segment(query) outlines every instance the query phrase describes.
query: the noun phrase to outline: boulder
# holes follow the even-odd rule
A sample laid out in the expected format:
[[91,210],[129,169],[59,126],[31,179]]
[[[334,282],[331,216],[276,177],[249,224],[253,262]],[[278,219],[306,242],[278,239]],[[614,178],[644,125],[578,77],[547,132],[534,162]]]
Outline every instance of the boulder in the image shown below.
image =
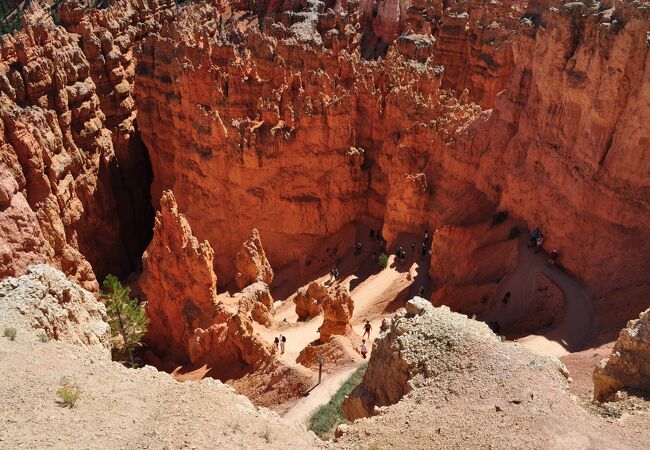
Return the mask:
[[274,274],[269,262],[266,257],[261,241],[259,233],[257,229],[253,229],[248,239],[244,242],[242,247],[236,256],[236,263],[237,273],[235,279],[237,286],[241,289],[257,281],[261,281],[269,285],[272,283]]
[[350,322],[354,309],[354,303],[347,286],[342,285],[338,285],[329,289],[328,294],[322,302],[321,307],[324,318],[323,323],[319,329],[321,342],[326,343],[335,335],[348,335],[353,331]]
[[328,297],[328,288],[323,284],[317,281],[312,281],[308,286],[299,288],[294,298],[295,308],[296,313],[298,316],[298,320],[302,321],[310,319],[319,315],[321,311],[321,306],[320,306],[324,299]]
[[612,399],[616,392],[625,388],[647,392],[650,392],[650,308],[639,315],[638,319],[629,321],[626,327],[622,330],[610,356],[600,361],[594,370],[593,376],[595,401],[606,401]]
[[268,285],[260,280],[243,289],[239,303],[239,311],[245,314],[250,314],[253,320],[261,324],[265,325],[271,322],[272,317],[270,311],[273,306],[273,300]]

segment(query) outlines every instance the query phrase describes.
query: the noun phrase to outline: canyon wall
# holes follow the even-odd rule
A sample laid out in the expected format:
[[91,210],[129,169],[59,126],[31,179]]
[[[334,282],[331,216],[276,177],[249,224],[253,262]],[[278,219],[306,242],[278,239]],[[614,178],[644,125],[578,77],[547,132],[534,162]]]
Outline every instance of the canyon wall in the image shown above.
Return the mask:
[[[334,238],[350,246],[356,241],[349,225],[359,222],[381,227],[390,246],[400,234],[447,228],[458,242],[445,242],[445,249],[462,248],[469,256],[480,250],[481,240],[463,241],[501,209],[530,227],[541,225],[547,248],[559,248],[563,267],[581,280],[602,305],[629,293],[639,300],[648,289],[650,161],[647,154],[650,132],[643,120],[650,98],[647,68],[648,10],[629,1],[585,2],[413,2],[271,2],[259,4],[261,16],[250,14],[241,3],[197,2],[177,7],[171,0],[119,0],[105,10],[86,10],[66,2],[59,13],[64,29],[34,5],[26,13],[24,31],[3,37],[0,67],[1,144],[0,149],[0,276],[20,274],[30,263],[51,261],[91,290],[98,287],[94,276],[131,271],[149,239],[153,222],[148,187],[155,200],[171,188],[197,237],[215,248],[214,270],[225,285],[235,281],[235,255],[252,228],[259,229],[270,265],[277,269],[298,261],[297,278],[304,276],[309,256]],[[459,269],[454,274],[477,299],[498,282],[502,271],[474,279]],[[455,285],[443,270],[432,274],[438,284]],[[504,250],[497,266],[510,267],[510,253]],[[443,248],[430,266],[444,269]]]
[[650,240],[647,235],[650,212],[650,159],[646,154],[650,139],[650,130],[643,120],[650,101],[647,34],[649,27],[649,11],[622,1],[608,5],[586,7],[581,3],[569,3],[545,10],[537,19],[537,26],[528,20],[522,21],[513,45],[514,69],[506,90],[497,96],[495,108],[483,113],[459,133],[456,142],[446,154],[449,169],[474,182],[487,197],[532,225],[540,225],[545,236],[545,247],[560,249],[563,264],[594,292],[648,283],[648,273],[644,268],[650,261]]
[[0,74],[0,230],[0,276],[22,274],[29,264],[50,261],[90,290],[97,291],[96,276],[102,278],[110,272],[125,276],[135,267],[151,236],[153,213],[148,188],[151,178],[147,153],[139,138],[135,121],[135,103],[131,95],[135,63],[131,53],[134,43],[171,16],[175,7],[173,0],[121,0],[104,10],[85,10],[74,2],[65,3],[60,10],[61,23],[69,30],[54,24],[51,14],[34,2],[24,11],[23,30],[1,37]]

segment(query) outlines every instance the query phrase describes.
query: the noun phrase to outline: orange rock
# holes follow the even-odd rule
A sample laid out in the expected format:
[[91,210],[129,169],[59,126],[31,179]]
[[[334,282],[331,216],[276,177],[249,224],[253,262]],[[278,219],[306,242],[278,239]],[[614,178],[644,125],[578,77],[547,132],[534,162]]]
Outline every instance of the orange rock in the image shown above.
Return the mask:
[[320,334],[320,341],[324,343],[328,342],[334,335],[348,335],[353,331],[350,322],[354,309],[354,303],[346,286],[342,285],[338,285],[328,290],[328,294],[323,300],[320,305],[323,312],[324,320],[319,330]]
[[156,215],[153,239],[143,256],[143,272],[139,281],[140,288],[146,299],[146,313],[150,320],[148,332],[145,339],[149,346],[159,355],[181,362],[188,361],[188,342],[197,328],[208,328],[212,324],[216,311],[216,277],[213,270],[213,250],[207,241],[200,243],[193,235],[189,224],[183,214],[180,214],[172,191],[165,191],[161,200],[161,209]]
[[248,315],[249,313],[253,320],[264,325],[271,323],[271,313],[270,311],[273,307],[273,300],[268,286],[265,282],[258,281],[244,288],[239,299],[239,312]]
[[269,285],[273,282],[273,271],[266,257],[257,228],[253,229],[250,236],[244,243],[241,250],[236,254],[236,265],[238,272],[235,278],[238,287],[242,289],[254,282],[261,281]]
[[319,315],[321,311],[321,304],[329,295],[328,289],[323,284],[313,280],[308,286],[299,288],[294,298],[295,308],[296,313],[298,316],[298,320],[302,321],[310,319]]

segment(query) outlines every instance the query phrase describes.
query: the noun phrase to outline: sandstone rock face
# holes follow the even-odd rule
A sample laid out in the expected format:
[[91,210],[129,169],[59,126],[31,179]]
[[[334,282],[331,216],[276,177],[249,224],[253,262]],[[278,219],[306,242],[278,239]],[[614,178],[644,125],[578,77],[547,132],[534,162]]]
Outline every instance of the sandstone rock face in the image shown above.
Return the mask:
[[[166,18],[174,5],[173,0],[122,0],[103,10],[86,11],[76,1],[62,5],[59,17],[70,33],[53,23],[50,13],[32,1],[24,12],[22,31],[1,37],[0,45],[0,194],[0,277],[22,274],[31,263],[44,262],[54,264],[85,287],[97,291],[96,275],[102,278],[109,273],[125,275],[136,265],[151,236],[153,213],[148,191],[151,175],[146,151],[140,142],[135,123],[135,103],[130,93],[134,77],[135,60],[131,57],[133,44]],[[156,15],[151,12],[163,9],[167,12]]]
[[329,289],[327,295],[320,305],[323,312],[324,319],[320,329],[320,341],[324,343],[328,342],[334,335],[346,335],[352,333],[352,328],[350,323],[354,309],[354,303],[347,287],[341,284]]
[[594,401],[607,401],[619,390],[626,388],[650,392],[650,308],[639,315],[638,319],[629,321],[626,327],[622,330],[609,358],[601,360],[594,370],[593,376],[594,386]]
[[[359,45],[354,27],[357,11],[352,3],[345,6],[349,12],[330,22],[328,12],[319,12],[317,2],[309,2],[299,22],[289,3],[276,11],[276,21],[267,13],[261,33],[250,29],[245,36],[217,32],[216,12],[206,24],[201,8],[189,5],[175,24],[145,38],[139,59],[135,86],[139,125],[144,142],[150,151],[154,176],[152,194],[156,199],[163,189],[173,189],[198,238],[207,239],[216,247],[215,271],[227,283],[235,278],[231,260],[251,228],[257,228],[263,237],[266,256],[275,268],[293,261],[299,261],[298,277],[311,250],[358,219],[368,215],[383,220],[387,195],[393,184],[401,184],[405,174],[423,174],[421,153],[432,145],[441,150],[445,138],[481,109],[440,93],[441,68],[431,63],[412,64],[392,50],[381,63],[361,60],[355,52]],[[424,176],[429,180],[438,169],[428,168]],[[352,245],[355,237],[349,234],[346,245]],[[440,162],[433,154],[424,160]]]
[[29,267],[24,275],[16,278],[9,277],[0,282],[0,307],[3,319],[3,325],[7,326],[15,320],[25,321],[33,328],[43,330],[49,338],[73,344],[100,347],[103,353],[110,354],[110,328],[106,321],[106,311],[103,304],[99,302],[91,292],[85,290],[67,279],[62,272],[50,266],[41,264]]
[[299,288],[294,298],[295,310],[299,320],[301,321],[310,319],[319,315],[321,311],[321,304],[329,295],[328,287],[316,281],[312,281],[308,286]]
[[250,236],[244,243],[241,250],[237,253],[235,261],[236,261],[237,273],[235,279],[237,286],[241,289],[257,281],[261,281],[269,285],[273,282],[273,271],[266,257],[257,228],[253,229]]
[[[488,197],[533,225],[541,225],[546,237],[545,245],[560,249],[564,264],[593,291],[609,290],[613,285],[624,287],[649,283],[646,268],[650,252],[650,241],[638,237],[647,232],[641,230],[650,216],[647,169],[650,162],[634,149],[646,147],[650,132],[642,121],[650,93],[647,66],[649,55],[644,40],[649,12],[626,2],[618,2],[609,14],[598,14],[581,3],[551,3],[550,8],[537,15],[534,23],[523,21],[513,42],[513,71],[503,93],[498,96],[493,110],[478,117],[459,134],[456,156],[457,172],[477,181],[477,185]],[[614,264],[601,264],[606,260],[613,260]],[[600,40],[591,39],[598,34]]]
[[213,250],[207,241],[201,243],[193,236],[189,223],[183,214],[179,213],[175,198],[171,191],[165,191],[160,202],[162,208],[156,215],[153,239],[143,256],[143,272],[138,283],[146,300],[146,313],[150,320],[148,332],[145,339],[149,346],[159,355],[181,362],[188,360],[188,343],[197,328],[208,328],[212,323],[216,305],[216,277],[213,270]]

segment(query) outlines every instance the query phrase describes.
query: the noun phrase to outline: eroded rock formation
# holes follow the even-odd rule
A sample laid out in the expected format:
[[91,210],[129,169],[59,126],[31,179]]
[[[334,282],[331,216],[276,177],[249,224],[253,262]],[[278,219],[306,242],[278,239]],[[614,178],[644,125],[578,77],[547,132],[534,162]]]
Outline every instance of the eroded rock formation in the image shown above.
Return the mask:
[[106,311],[103,304],[98,301],[93,294],[67,279],[62,272],[50,266],[41,264],[32,266],[22,276],[15,278],[9,277],[0,282],[0,302],[2,309],[2,319],[5,326],[11,324],[16,314],[20,315],[20,320],[25,322],[35,329],[42,330],[49,338],[73,344],[100,347],[102,352],[108,355],[110,347],[110,329],[106,321]]
[[650,309],[640,314],[638,319],[629,321],[626,327],[622,330],[609,358],[601,360],[594,370],[593,376],[594,386],[594,401],[606,401],[611,399],[616,392],[625,388],[642,391],[650,392]]
[[[108,9],[86,11],[74,1],[61,6],[60,17],[67,30],[54,24],[50,12],[32,1],[24,11],[23,30],[1,38],[0,73],[0,226],[0,276],[21,274],[31,263],[51,262],[90,290],[97,291],[96,275],[102,278],[109,273],[125,275],[135,267],[151,235],[153,215],[148,190],[151,175],[146,151],[140,142],[135,123],[135,103],[131,95],[135,62],[131,55],[135,42],[168,18],[174,2],[170,0],[121,0]],[[151,12],[164,9],[168,12],[155,15]]]
[[273,300],[268,286],[265,282],[258,281],[248,286],[242,290],[241,295],[238,301],[239,311],[245,314],[250,314],[253,320],[261,324],[269,324],[271,320],[271,310],[273,307]]
[[243,244],[242,248],[237,254],[235,259],[237,271],[235,280],[240,290],[254,282],[261,281],[268,285],[272,284],[273,278],[273,271],[266,257],[261,241],[258,230],[253,228],[250,236]]
[[328,294],[322,301],[320,305],[323,312],[323,322],[319,330],[321,342],[326,343],[331,339],[333,335],[348,335],[353,331],[350,323],[354,309],[354,303],[347,286],[340,284],[329,289]]
[[293,300],[295,304],[295,310],[299,320],[301,321],[310,319],[319,315],[321,311],[321,303],[329,296],[328,288],[323,284],[317,281],[313,281],[307,286],[303,287],[298,290]]
[[143,256],[143,272],[139,280],[139,286],[146,300],[146,313],[150,320],[146,341],[151,348],[159,355],[181,362],[188,361],[188,343],[197,328],[208,328],[212,324],[216,305],[216,276],[213,270],[213,261],[214,253],[208,241],[200,242],[193,236],[190,225],[183,214],[179,213],[175,198],[171,191],[165,191],[160,201],[161,209],[156,215],[153,239]]

